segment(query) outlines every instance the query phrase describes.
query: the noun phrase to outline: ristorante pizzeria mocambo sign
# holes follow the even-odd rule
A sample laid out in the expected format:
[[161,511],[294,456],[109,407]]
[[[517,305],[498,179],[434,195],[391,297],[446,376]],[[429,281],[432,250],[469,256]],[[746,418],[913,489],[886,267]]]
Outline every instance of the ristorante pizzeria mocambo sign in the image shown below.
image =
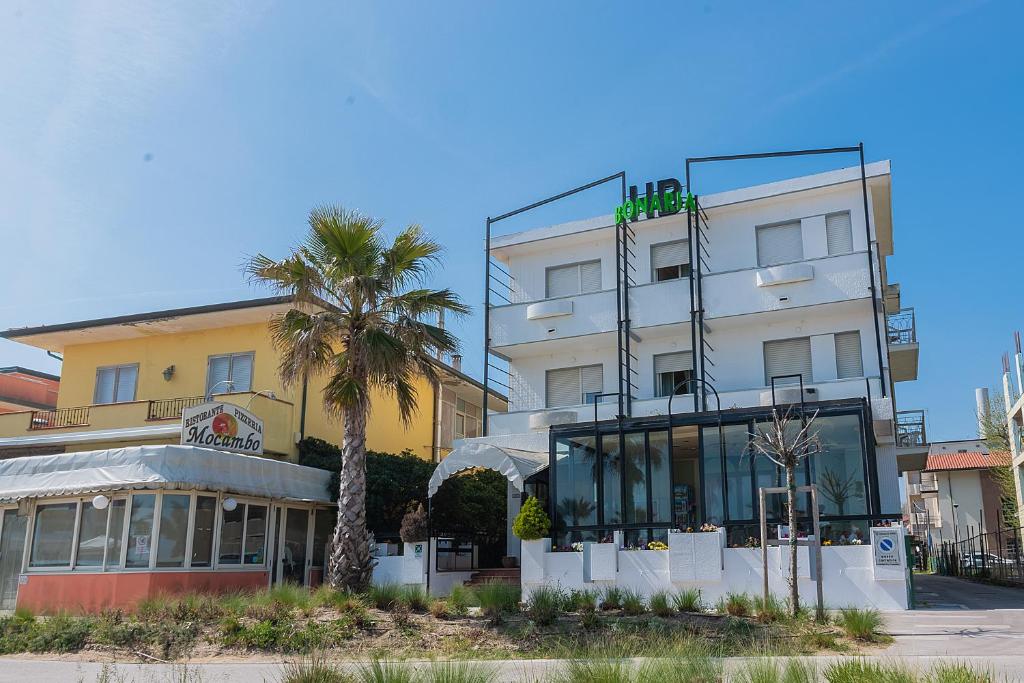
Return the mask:
[[181,444],[256,455],[263,453],[264,429],[263,420],[246,410],[233,404],[221,402],[207,402],[182,410]]

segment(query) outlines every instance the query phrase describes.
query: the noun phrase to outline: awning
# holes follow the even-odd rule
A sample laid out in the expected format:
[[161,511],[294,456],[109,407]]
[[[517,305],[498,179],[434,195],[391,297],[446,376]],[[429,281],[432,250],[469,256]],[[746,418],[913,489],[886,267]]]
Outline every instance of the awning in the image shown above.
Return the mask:
[[432,475],[428,487],[428,497],[432,497],[444,481],[458,473],[469,469],[482,468],[493,470],[502,474],[522,493],[525,479],[547,467],[549,463],[549,456],[547,452],[528,451],[486,443],[464,442],[441,461]]
[[327,471],[269,459],[191,446],[173,445],[147,445],[60,454],[22,457],[0,460],[0,502],[30,497],[74,495],[129,489],[165,489],[217,491],[268,498],[330,503],[328,488],[331,475]]

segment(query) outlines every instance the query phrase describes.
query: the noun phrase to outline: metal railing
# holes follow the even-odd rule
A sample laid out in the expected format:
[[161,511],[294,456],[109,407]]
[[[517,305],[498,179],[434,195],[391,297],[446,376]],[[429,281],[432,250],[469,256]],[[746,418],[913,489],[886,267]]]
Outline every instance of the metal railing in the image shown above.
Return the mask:
[[898,411],[896,418],[896,442],[898,447],[907,447],[924,446],[927,442],[925,423],[925,415],[923,410],[912,410],[910,411]]
[[29,430],[37,430],[89,425],[89,406],[83,406],[77,407],[48,410],[36,410],[31,412],[30,417]]
[[958,541],[943,541],[933,553],[936,572],[945,575],[986,579],[1019,584],[1024,584],[1024,556],[1021,551],[1021,543],[1024,539],[1024,527],[1015,527],[979,534]]
[[183,410],[204,402],[205,396],[196,396],[192,397],[182,397],[170,399],[152,400],[148,401],[147,420],[158,420],[175,419],[180,418]]
[[887,339],[889,344],[908,344],[917,342],[916,333],[916,321],[914,309],[910,308],[904,308],[897,312],[886,316],[886,325]]

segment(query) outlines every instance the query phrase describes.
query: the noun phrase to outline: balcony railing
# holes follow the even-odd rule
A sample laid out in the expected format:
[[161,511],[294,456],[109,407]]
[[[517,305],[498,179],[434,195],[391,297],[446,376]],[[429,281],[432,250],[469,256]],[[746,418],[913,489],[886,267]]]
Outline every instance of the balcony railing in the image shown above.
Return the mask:
[[148,401],[147,420],[159,420],[176,419],[180,418],[184,409],[203,403],[206,400],[204,396],[198,396],[194,397],[181,397],[169,399],[155,400]]
[[30,413],[29,430],[36,430],[89,425],[89,406],[84,406],[51,410],[37,410]]
[[888,315],[886,319],[887,337],[889,344],[911,344],[917,342],[916,335],[916,320],[913,308],[903,308],[899,312]]
[[896,442],[898,447],[919,447],[927,444],[924,410],[915,410],[913,411],[898,411],[896,422]]

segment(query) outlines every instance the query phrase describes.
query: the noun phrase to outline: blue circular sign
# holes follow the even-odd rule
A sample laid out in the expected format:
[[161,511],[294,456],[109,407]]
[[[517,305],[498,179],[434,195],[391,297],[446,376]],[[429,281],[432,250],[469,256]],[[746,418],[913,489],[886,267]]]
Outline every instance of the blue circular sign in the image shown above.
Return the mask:
[[888,552],[892,551],[894,546],[894,542],[889,538],[884,538],[879,541],[879,548],[884,552]]

